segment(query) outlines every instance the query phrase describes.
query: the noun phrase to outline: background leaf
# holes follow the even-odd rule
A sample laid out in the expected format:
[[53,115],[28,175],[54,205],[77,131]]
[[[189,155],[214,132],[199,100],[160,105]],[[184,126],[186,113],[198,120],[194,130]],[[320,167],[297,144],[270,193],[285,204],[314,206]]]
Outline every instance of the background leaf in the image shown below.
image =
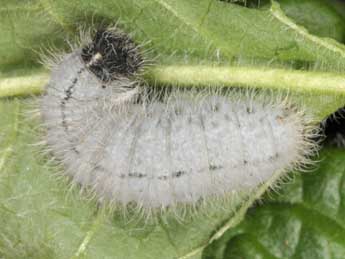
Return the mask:
[[[336,67],[344,72],[345,56],[345,47],[333,40],[314,37],[301,27],[296,26],[282,13],[277,2],[273,1],[272,7],[263,10],[251,9],[222,1],[204,0],[200,1],[192,0],[187,2],[179,0],[112,1],[105,0],[99,1],[70,1],[62,0],[58,1],[40,0],[41,1],[11,2],[3,1],[1,9],[6,15],[2,16],[2,31],[6,32],[1,43],[1,53],[9,57],[0,61],[3,66],[27,60],[32,54],[29,49],[36,49],[38,45],[45,46],[48,40],[58,45],[57,40],[74,33],[78,26],[86,23],[113,22],[118,20],[125,29],[133,33],[136,40],[140,42],[151,41],[149,47],[159,54],[159,62],[168,63],[184,62],[191,63],[202,60],[208,63],[216,59],[228,63],[235,59],[249,58],[248,62],[252,64],[254,58],[263,58],[269,60],[301,61],[296,66],[309,62],[320,62],[324,67],[330,66],[333,71]],[[319,35],[341,37],[340,18],[338,14],[325,5],[321,6],[314,4],[314,8],[318,7],[317,14],[328,19],[323,24],[324,28],[335,24],[339,29],[336,34],[330,33],[325,28]],[[287,0],[282,2],[288,11],[297,4],[287,4]],[[307,21],[304,25],[311,28],[311,23]],[[25,49],[30,54],[24,53]],[[66,34],[61,36],[62,32]]]
[[203,258],[316,258],[329,258],[336,259],[344,258],[345,250],[345,170],[345,151],[341,149],[328,148],[322,151],[321,158],[322,162],[318,166],[316,171],[295,175],[294,180],[284,184],[283,189],[277,193],[269,193],[263,203],[249,210],[244,221],[236,227],[228,231],[225,235],[206,250]]
[[330,4],[330,1],[324,0],[316,0],[312,1],[308,0],[279,0],[282,9],[288,17],[292,18],[296,23],[306,28],[311,33],[318,36],[323,37],[327,37],[332,38],[340,42],[345,42],[345,26],[344,28],[345,18],[338,12],[343,8],[338,8]]

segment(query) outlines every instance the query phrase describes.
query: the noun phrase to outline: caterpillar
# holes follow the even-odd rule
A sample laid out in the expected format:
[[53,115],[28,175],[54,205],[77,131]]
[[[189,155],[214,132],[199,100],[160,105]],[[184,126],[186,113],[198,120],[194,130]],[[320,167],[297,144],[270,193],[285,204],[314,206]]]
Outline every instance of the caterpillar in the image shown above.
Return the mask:
[[287,99],[270,97],[245,90],[236,94],[233,89],[219,87],[205,89],[170,87],[156,87],[141,82],[140,75],[145,63],[139,48],[129,36],[117,28],[99,29],[85,40],[81,46],[51,62],[52,66],[51,77],[43,95],[40,108],[46,131],[46,141],[53,154],[63,165],[72,182],[94,192],[100,202],[109,202],[125,206],[133,206],[146,210],[176,207],[180,204],[194,205],[213,197],[225,197],[232,194],[256,188],[269,179],[277,172],[285,172],[307,163],[310,155],[315,151],[316,145],[311,139],[314,132],[309,125],[309,120],[300,109],[290,103]]

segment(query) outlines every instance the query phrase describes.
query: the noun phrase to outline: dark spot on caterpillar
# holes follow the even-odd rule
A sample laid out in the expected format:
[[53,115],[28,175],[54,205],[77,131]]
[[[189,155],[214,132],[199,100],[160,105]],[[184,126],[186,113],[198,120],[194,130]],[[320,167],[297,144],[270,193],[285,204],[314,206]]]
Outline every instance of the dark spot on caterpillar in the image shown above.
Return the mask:
[[92,39],[92,42],[82,48],[81,55],[82,58],[89,70],[105,83],[125,76],[126,77],[130,76],[136,73],[142,64],[143,60],[138,50],[138,48],[132,40],[127,35],[120,31],[113,29],[108,30],[100,29],[95,34]]
[[[66,97],[65,95],[64,100],[67,101],[72,97],[72,96],[74,89],[76,82],[77,84],[78,79],[76,78],[74,78],[71,85],[65,90]],[[79,70],[79,72],[82,72],[82,70]]]
[[175,107],[174,111],[176,115],[181,115],[182,113],[182,107]]
[[269,158],[269,161],[273,162],[275,159],[276,157],[277,159],[277,154],[273,156],[269,156],[268,160]]
[[72,149],[76,154],[80,154],[80,153],[74,146]]
[[[65,90],[66,97],[65,95],[64,100],[68,101],[71,97],[73,92],[73,90],[75,83],[72,84],[72,85],[68,87],[69,88]],[[77,81],[76,79],[75,82]]]
[[[123,179],[127,177],[132,178],[142,178],[147,177],[147,175],[142,173],[136,172],[131,172],[127,175],[123,174],[119,175],[121,176],[119,177]],[[182,176],[188,173],[184,171],[175,171],[177,172],[173,172],[171,176],[173,177],[171,178],[177,178]],[[157,176],[157,179],[162,180],[166,180],[168,179],[168,175],[159,175],[161,176]],[[153,177],[149,179],[154,179],[155,177]]]
[[[182,176],[187,174],[187,172],[183,171],[177,171],[172,173],[172,178],[178,178]],[[161,175],[157,177],[157,179],[162,180],[167,180],[168,178],[168,176],[166,175]]]
[[[132,172],[134,173],[129,173],[127,176],[131,178],[142,178],[147,177],[147,175],[142,173],[136,172]],[[178,178],[182,176],[187,174],[187,172],[183,171],[175,171],[177,172],[173,172],[171,176],[173,177],[171,178]],[[162,180],[168,180],[169,176],[167,175],[160,175],[155,178]],[[121,178],[123,179],[127,177],[126,176],[125,174],[121,174],[120,177]],[[150,179],[154,179],[155,177],[150,178]]]
[[247,114],[251,114],[254,113],[254,109],[250,107],[247,107],[246,110]]
[[210,165],[209,168],[210,171],[213,171],[218,170],[224,168],[222,166],[212,165]]
[[105,89],[106,87],[106,85],[102,85],[102,89]]
[[129,177],[142,178],[148,176],[145,174],[140,173],[136,172],[132,172],[134,173],[129,173],[128,175]]
[[216,105],[212,106],[212,111],[214,112],[218,112],[220,108],[219,106],[221,105],[217,104],[214,104]]
[[86,69],[84,68],[80,68],[82,69],[78,70],[77,74],[79,75]]
[[[66,120],[65,107],[66,109],[66,103],[72,96],[75,85],[77,83],[78,79],[76,78],[74,78],[71,85],[64,91],[66,95],[64,97],[62,101],[61,99],[60,110],[61,108],[62,125],[66,132],[68,131],[68,126]],[[80,74],[84,69],[81,69],[77,72]],[[75,153],[80,153],[78,152],[77,152]]]
[[106,168],[103,167],[103,166],[96,164],[94,164],[94,170],[98,170],[103,172],[107,172]]
[[187,173],[184,171],[176,171],[178,172],[174,172],[172,175],[172,176],[177,178]]

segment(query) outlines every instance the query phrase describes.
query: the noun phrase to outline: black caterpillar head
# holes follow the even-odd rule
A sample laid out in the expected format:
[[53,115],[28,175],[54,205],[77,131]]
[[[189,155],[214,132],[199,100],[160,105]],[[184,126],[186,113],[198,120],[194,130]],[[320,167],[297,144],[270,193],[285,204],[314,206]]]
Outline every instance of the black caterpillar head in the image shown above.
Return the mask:
[[86,64],[90,71],[103,81],[108,82],[123,77],[128,77],[136,73],[140,68],[143,62],[143,60],[140,54],[137,46],[129,36],[118,30],[113,28],[111,29],[100,29],[96,31],[92,38],[92,42],[82,48],[81,57]]

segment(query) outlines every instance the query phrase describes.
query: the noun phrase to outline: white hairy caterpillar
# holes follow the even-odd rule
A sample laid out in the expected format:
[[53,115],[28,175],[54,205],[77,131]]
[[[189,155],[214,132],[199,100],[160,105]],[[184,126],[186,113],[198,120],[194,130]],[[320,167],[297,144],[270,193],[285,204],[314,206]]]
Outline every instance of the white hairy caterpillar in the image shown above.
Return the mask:
[[224,197],[230,194],[255,188],[269,179],[275,173],[289,170],[307,162],[307,158],[314,150],[315,145],[309,140],[312,134],[308,126],[308,122],[302,112],[282,99],[273,101],[263,97],[256,97],[253,93],[236,95],[230,89],[201,89],[158,88],[140,84],[136,78],[142,66],[143,60],[137,47],[128,36],[116,29],[99,30],[83,46],[64,56],[53,67],[51,77],[42,100],[41,111],[47,130],[46,142],[59,161],[63,163],[66,174],[70,176],[73,182],[92,190],[101,202],[105,201],[126,206],[132,205],[145,209],[174,207],[179,204],[189,204],[194,205],[211,197]]

